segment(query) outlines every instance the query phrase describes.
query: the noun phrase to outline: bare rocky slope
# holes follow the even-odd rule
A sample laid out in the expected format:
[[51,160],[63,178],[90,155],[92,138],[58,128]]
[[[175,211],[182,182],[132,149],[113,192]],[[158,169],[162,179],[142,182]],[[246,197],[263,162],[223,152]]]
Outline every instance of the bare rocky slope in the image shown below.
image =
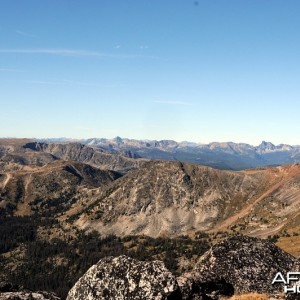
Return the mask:
[[269,235],[273,235],[282,230],[293,230],[298,233],[299,227],[300,185],[300,165],[280,167],[236,172],[216,170],[212,168],[177,162],[153,161],[147,163],[112,183],[105,191],[101,191],[89,199],[89,204],[78,214],[76,223],[79,227],[87,229],[92,228],[108,234],[113,233],[118,235],[139,234],[144,234],[152,236],[174,236],[182,234],[192,234],[198,231],[224,231],[241,232],[255,236],[267,237]]

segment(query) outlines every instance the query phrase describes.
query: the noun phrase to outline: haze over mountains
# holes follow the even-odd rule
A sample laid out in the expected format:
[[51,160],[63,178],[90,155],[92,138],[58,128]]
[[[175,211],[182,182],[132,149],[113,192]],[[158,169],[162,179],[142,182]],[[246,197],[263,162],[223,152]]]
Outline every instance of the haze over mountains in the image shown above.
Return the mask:
[[[214,167],[219,169],[236,170],[266,166],[274,166],[295,163],[300,161],[300,146],[293,146],[285,144],[281,144],[276,146],[272,143],[263,141],[259,146],[253,146],[243,143],[235,143],[231,142],[221,143],[216,142],[208,144],[200,144],[189,142],[176,142],[172,140],[163,140],[159,141],[153,140],[137,140],[117,137],[113,139],[97,138],[77,140],[77,142],[93,147],[135,158],[141,157],[143,158],[163,160],[175,160]],[[72,141],[72,140],[64,138],[58,139],[43,139],[39,141],[47,142],[64,143]]]

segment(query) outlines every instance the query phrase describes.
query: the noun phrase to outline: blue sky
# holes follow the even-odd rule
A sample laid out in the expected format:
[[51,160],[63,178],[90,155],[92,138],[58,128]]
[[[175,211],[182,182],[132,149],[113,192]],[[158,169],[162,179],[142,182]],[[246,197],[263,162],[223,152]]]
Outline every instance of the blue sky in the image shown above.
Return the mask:
[[208,0],[204,1],[174,0],[71,0],[10,0],[0,2],[0,137],[64,137],[79,138],[120,136],[141,139],[173,139],[179,141],[186,140],[198,142],[229,141],[257,144],[263,139],[276,143],[300,144],[299,98],[300,92],[300,2],[295,0]]

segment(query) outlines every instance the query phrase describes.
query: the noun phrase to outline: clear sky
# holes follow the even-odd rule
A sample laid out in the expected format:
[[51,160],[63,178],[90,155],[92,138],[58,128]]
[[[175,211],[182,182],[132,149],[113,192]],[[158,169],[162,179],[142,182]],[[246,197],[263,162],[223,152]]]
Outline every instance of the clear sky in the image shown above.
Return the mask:
[[173,139],[179,141],[185,140],[205,143],[215,141],[245,142],[256,145],[263,140],[279,143],[300,144],[300,0],[292,0],[134,0],[2,0],[0,4],[0,137],[61,137],[80,138],[117,136],[141,139]]

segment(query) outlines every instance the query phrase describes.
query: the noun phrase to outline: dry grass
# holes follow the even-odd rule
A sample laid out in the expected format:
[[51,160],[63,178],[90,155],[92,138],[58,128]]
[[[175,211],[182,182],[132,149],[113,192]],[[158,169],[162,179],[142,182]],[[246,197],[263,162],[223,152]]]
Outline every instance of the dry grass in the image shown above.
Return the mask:
[[290,237],[280,237],[280,238],[276,244],[279,247],[285,251],[296,257],[300,255],[300,236],[292,236]]

